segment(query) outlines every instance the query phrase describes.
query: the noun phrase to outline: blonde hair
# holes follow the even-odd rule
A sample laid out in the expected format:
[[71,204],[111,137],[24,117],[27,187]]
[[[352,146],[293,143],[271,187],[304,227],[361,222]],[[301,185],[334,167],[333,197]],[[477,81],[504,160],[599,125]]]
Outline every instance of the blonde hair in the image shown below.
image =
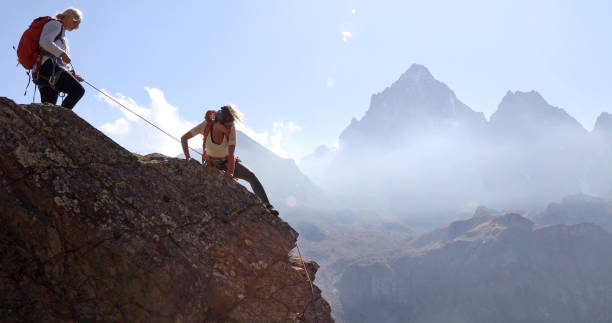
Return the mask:
[[216,114],[215,121],[223,123],[236,121],[241,122],[242,122],[243,118],[243,114],[238,110],[236,106],[232,104],[229,104],[222,107],[221,108]]
[[69,15],[76,20],[77,20],[81,22],[83,17],[82,12],[78,9],[70,7],[66,9],[61,13],[56,14],[56,19],[58,20],[62,20],[67,15]]

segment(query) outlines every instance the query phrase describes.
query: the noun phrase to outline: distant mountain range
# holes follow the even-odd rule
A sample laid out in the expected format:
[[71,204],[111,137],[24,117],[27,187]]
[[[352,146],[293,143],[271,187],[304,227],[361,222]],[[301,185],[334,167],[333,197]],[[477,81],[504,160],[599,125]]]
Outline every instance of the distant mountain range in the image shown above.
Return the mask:
[[563,198],[561,202],[549,204],[547,208],[543,211],[530,213],[528,216],[531,220],[539,224],[549,225],[562,224],[570,225],[584,223],[593,223],[599,225],[604,229],[612,233],[612,190],[609,195],[604,197],[597,197],[581,194],[570,196]]
[[447,323],[462,322],[612,322],[612,258],[610,254],[612,235],[593,224],[539,226],[515,213],[502,213],[490,215],[476,215],[468,220],[455,222],[444,228],[434,231],[398,248],[395,257],[382,260],[366,260],[347,266],[337,286],[347,322],[442,322]]
[[375,209],[400,216],[428,213],[434,214],[472,210],[478,205],[488,205],[498,208],[542,208],[545,202],[578,193],[602,194],[612,189],[612,115],[605,113],[601,114],[593,131],[589,132],[563,109],[552,106],[537,92],[508,92],[488,122],[481,112],[476,112],[460,101],[450,88],[434,78],[425,66],[413,65],[391,86],[372,96],[369,108],[361,120],[353,119],[340,136],[337,150],[322,146],[301,161],[299,167],[334,199],[357,206]]

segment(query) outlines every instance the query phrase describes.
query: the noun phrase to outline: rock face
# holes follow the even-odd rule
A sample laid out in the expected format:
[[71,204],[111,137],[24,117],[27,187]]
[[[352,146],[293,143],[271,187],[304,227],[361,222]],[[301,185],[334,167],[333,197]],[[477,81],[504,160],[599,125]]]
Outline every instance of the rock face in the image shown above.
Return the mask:
[[593,224],[561,225],[538,227],[526,218],[511,213],[498,215],[481,215],[466,221],[455,222],[447,228],[426,236],[403,248],[406,255],[385,261],[360,262],[352,265],[345,272],[338,286],[346,320],[352,322],[523,322],[612,322],[612,258],[610,254],[612,235]]
[[[0,98],[0,259],[0,316],[5,321],[26,321],[33,322],[68,321],[188,322],[221,321],[260,322],[283,321],[331,322],[329,306],[315,285],[312,291],[300,261],[287,255],[295,246],[297,234],[287,223],[267,212],[259,200],[240,185],[220,178],[216,170],[205,168],[196,163],[157,155],[135,156],[115,143],[70,111],[51,105],[18,105],[5,98]],[[308,276],[312,279],[319,265],[307,261]]]

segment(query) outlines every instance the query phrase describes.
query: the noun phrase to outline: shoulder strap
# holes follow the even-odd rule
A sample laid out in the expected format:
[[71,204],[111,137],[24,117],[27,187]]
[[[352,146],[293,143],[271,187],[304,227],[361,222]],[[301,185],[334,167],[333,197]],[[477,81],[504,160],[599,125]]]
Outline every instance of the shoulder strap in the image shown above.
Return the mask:
[[49,18],[45,23],[45,24],[51,21],[59,21],[61,26],[59,34],[54,38],[54,42],[60,39],[62,34],[64,31],[63,23],[61,23],[62,22],[58,20],[53,18]]
[[203,144],[203,149],[202,160],[202,164],[206,163],[205,162],[208,158],[208,156],[206,152],[206,144],[207,138],[210,133],[212,128],[212,124],[211,122],[207,122],[205,126],[204,132],[203,137],[204,135]]
[[[61,39],[62,34],[64,31],[63,23],[59,33],[55,38],[54,41],[58,41],[56,40]],[[63,43],[63,40],[62,41]]]

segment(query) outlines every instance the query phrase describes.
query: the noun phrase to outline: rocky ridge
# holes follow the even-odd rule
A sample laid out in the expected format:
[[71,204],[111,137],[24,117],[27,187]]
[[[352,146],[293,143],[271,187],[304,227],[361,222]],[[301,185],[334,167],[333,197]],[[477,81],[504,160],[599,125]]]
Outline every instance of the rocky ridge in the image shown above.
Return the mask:
[[422,237],[398,250],[397,257],[375,261],[362,261],[349,266],[338,284],[346,320],[352,322],[608,322],[612,319],[612,309],[608,306],[612,300],[612,260],[609,251],[612,246],[612,235],[594,224],[539,226],[515,213],[485,213],[468,220],[455,222],[447,227]]
[[[285,222],[269,213],[257,198],[239,184],[222,180],[216,170],[201,167],[198,163],[158,155],[138,156],[125,150],[69,110],[50,105],[18,105],[6,98],[0,98],[0,253],[0,315],[4,321],[160,321],[191,322],[214,321],[263,322],[277,321],[306,322],[331,322],[329,306],[315,285],[312,291],[300,260],[287,256],[295,246],[298,234]],[[312,280],[318,267],[315,262],[305,262],[306,267]]]

